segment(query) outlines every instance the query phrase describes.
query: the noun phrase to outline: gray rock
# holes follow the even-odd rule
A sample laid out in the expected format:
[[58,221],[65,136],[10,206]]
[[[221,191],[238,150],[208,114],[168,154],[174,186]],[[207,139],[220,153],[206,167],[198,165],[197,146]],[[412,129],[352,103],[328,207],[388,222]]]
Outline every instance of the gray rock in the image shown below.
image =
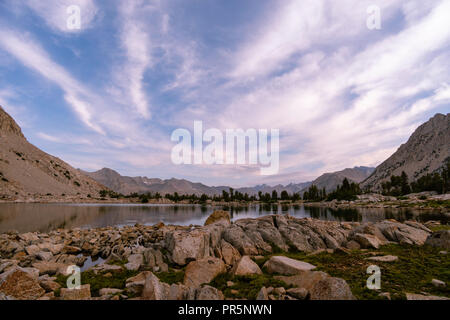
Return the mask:
[[428,295],[415,294],[411,293],[406,293],[406,296],[407,300],[450,300],[450,298],[438,296]]
[[443,281],[436,279],[432,279],[431,283],[432,283],[433,286],[438,287],[446,287],[446,283]]
[[303,288],[291,288],[287,290],[287,294],[295,298],[300,300],[304,300],[308,298],[309,293],[307,289]]
[[293,275],[298,274],[305,271],[309,271],[315,269],[315,266],[306,262],[301,261],[293,259],[283,256],[273,256],[264,264],[264,268],[266,268],[268,273],[275,273],[285,275]]
[[217,258],[210,257],[190,262],[186,268],[184,280],[183,284],[189,287],[198,287],[202,284],[205,284],[210,282],[218,275],[226,272],[226,267],[223,261]]
[[256,300],[269,300],[268,293],[266,287],[262,287],[257,296]]
[[222,292],[219,290],[215,288],[208,285],[203,286],[203,287],[198,289],[196,293],[196,300],[224,300],[224,296]]
[[387,255],[385,256],[376,256],[367,258],[367,260],[382,262],[393,262],[398,260],[398,258],[397,256]]
[[243,256],[240,260],[234,267],[232,271],[233,274],[237,276],[251,275],[256,274],[262,274],[262,272],[258,265],[252,260],[251,260],[249,256]]

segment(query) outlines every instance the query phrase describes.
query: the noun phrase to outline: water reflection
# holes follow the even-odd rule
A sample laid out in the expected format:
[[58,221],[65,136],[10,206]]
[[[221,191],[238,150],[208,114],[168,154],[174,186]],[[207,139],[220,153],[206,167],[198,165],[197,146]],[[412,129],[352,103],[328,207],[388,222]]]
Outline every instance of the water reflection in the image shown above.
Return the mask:
[[118,226],[133,225],[137,223],[148,225],[152,225],[161,221],[166,224],[187,225],[202,225],[212,211],[222,209],[230,212],[233,220],[245,218],[253,218],[273,214],[287,214],[297,217],[310,217],[323,220],[344,221],[377,221],[385,219],[395,219],[399,221],[416,218],[420,221],[437,220],[448,223],[449,217],[435,212],[420,215],[412,210],[406,209],[363,208],[359,209],[336,209],[312,206],[290,205],[278,205],[266,204],[246,206],[220,207],[214,207],[202,205],[156,205],[148,204],[144,205],[116,204],[112,205],[108,204],[0,204],[0,232],[15,230],[22,232],[35,231],[44,232],[60,228],[96,228],[108,226]]

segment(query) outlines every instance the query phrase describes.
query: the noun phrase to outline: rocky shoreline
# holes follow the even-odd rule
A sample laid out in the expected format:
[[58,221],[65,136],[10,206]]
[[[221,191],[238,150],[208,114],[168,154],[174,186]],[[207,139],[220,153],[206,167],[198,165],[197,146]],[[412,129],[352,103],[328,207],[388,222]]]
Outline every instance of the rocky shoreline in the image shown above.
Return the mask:
[[[354,252],[370,252],[383,263],[384,256],[372,252],[387,245],[396,245],[438,247],[444,258],[450,245],[450,230],[434,232],[424,225],[414,221],[399,222],[392,220],[370,223],[324,221],[306,218],[299,219],[283,215],[267,216],[255,219],[242,219],[231,224],[229,214],[224,211],[216,211],[208,219],[205,226],[167,226],[161,223],[153,226],[112,227],[86,230],[58,230],[47,233],[9,233],[0,235],[0,299],[59,299],[63,300],[80,299],[189,299],[224,299],[234,295],[239,297],[239,287],[233,283],[246,276],[253,281],[262,281],[257,290],[257,295],[253,292],[246,298],[271,299],[356,299],[345,279],[329,275],[307,262],[287,257],[284,253],[295,252],[309,256],[332,255],[350,255]],[[85,268],[88,260],[92,265],[81,273],[82,286],[78,291],[65,288],[68,266],[75,265]]]

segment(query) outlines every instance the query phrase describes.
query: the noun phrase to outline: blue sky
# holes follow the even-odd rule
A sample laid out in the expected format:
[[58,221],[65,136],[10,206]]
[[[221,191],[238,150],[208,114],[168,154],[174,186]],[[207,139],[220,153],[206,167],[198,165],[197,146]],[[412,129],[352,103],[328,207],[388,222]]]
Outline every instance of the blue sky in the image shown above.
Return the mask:
[[[406,140],[416,127],[438,112],[447,113],[450,109],[450,1],[358,0],[327,1],[323,0],[284,1],[234,0],[220,1],[186,0],[148,1],[78,0],[0,0],[0,103],[18,122],[31,143],[75,166],[89,171],[109,166],[123,174],[165,178],[184,178],[208,184],[238,186],[309,181],[323,173],[360,165],[375,166],[387,158]],[[174,143],[169,138],[175,128],[192,128],[194,120],[202,120],[206,128],[280,129],[280,173],[273,176],[261,176],[259,168],[253,165],[173,165],[169,159]],[[81,8],[81,30],[67,29],[67,7],[75,4]],[[369,30],[366,25],[370,4],[381,8],[381,30]]]

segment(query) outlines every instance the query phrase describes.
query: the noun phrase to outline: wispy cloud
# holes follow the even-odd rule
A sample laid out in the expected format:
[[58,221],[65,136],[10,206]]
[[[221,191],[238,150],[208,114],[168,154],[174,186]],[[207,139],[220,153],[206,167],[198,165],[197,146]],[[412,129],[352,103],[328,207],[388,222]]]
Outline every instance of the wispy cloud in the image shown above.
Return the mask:
[[[50,1],[34,0],[25,0],[25,4],[36,14],[42,18],[49,27],[58,32],[65,33],[79,33],[87,30],[91,28],[98,13],[98,9],[94,1],[95,0],[54,0]],[[72,29],[67,27],[67,22],[71,12],[68,12],[68,8],[75,5],[80,8],[80,16],[81,24],[80,29]]]

